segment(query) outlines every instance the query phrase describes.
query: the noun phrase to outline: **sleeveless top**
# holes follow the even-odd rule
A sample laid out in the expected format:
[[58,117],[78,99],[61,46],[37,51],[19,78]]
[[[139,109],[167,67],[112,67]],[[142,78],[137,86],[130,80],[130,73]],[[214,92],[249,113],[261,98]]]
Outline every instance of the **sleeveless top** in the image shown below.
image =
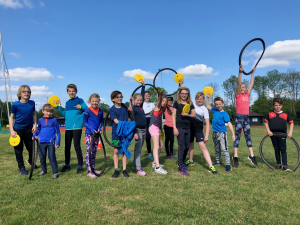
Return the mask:
[[154,112],[150,120],[149,127],[152,125],[154,125],[158,127],[159,128],[163,127],[162,126],[162,109],[159,110],[161,111],[154,111]]

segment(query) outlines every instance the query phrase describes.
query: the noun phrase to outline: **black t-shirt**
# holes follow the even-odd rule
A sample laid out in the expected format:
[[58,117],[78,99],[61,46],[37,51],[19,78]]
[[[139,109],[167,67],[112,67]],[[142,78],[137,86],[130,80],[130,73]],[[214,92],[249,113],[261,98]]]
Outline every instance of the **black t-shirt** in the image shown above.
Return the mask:
[[271,132],[279,132],[286,133],[287,131],[287,121],[289,124],[293,123],[293,121],[291,117],[287,114],[285,112],[277,113],[273,112],[269,112],[265,120],[265,122],[269,123],[269,127]]
[[[177,128],[186,129],[190,129],[191,122],[192,118],[190,117],[185,117],[181,115],[183,109],[185,105],[186,104],[178,104],[176,100],[173,106],[174,109],[177,109],[176,114],[176,126]],[[194,108],[194,105],[191,105],[189,114],[191,114],[191,111],[196,108]]]

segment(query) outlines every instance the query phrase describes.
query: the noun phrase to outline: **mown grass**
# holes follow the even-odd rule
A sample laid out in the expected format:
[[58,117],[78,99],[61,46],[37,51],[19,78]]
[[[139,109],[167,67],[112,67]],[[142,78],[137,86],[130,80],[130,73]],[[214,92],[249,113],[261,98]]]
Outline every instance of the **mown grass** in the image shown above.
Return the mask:
[[[48,175],[41,177],[36,176],[41,170],[39,162],[37,164],[39,168],[35,171],[32,180],[20,175],[17,166],[13,149],[8,143],[9,134],[0,134],[1,153],[0,174],[0,224],[300,224],[299,214],[300,210],[300,204],[298,200],[300,184],[298,171],[289,173],[281,171],[272,171],[264,164],[259,155],[258,147],[263,136],[264,129],[254,128],[252,134],[255,155],[257,156],[258,166],[253,166],[248,159],[248,151],[244,141],[241,141],[239,153],[240,166],[229,173],[225,173],[225,166],[217,167],[218,175],[213,175],[207,172],[208,167],[199,148],[196,148],[194,159],[196,163],[191,169],[190,177],[184,177],[177,172],[176,160],[166,159],[164,149],[161,154],[160,160],[170,174],[164,175],[155,174],[148,159],[145,144],[142,153],[142,164],[148,175],[144,177],[138,176],[131,167],[133,163],[129,160],[127,164],[130,178],[126,179],[122,175],[117,179],[110,178],[114,169],[112,157],[112,148],[106,145],[108,159],[105,174],[99,178],[92,180],[86,176],[86,167],[84,174],[76,174],[77,162],[75,151],[72,147],[71,171],[60,175],[59,179],[52,180],[50,164],[48,162]],[[57,151],[59,170],[64,164],[64,140],[62,145]],[[288,161],[294,163],[296,155],[291,153],[295,150],[288,139]],[[211,139],[206,143],[214,161],[213,143]],[[295,129],[293,137],[300,143],[299,133],[300,129]],[[82,149],[85,155],[86,149],[82,139]],[[29,155],[24,149],[24,160]],[[101,165],[102,161],[97,159],[97,166]],[[272,149],[267,142],[266,149]],[[232,143],[229,151],[233,152]],[[177,144],[175,140],[175,149],[177,149]],[[29,165],[25,166],[29,172]],[[122,163],[120,157],[120,170]]]

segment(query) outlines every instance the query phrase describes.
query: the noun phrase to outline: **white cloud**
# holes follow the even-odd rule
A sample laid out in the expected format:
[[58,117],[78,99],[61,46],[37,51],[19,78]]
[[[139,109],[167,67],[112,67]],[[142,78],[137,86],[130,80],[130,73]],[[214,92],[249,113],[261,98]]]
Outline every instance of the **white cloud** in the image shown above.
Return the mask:
[[57,76],[58,79],[65,79],[65,77],[63,76]]
[[209,77],[213,76],[218,75],[219,72],[213,72],[214,69],[212,67],[208,67],[204,64],[197,64],[193,65],[190,65],[184,68],[180,68],[176,71],[179,73],[182,73],[186,79],[187,77],[191,78],[199,79],[202,78]]
[[22,80],[50,80],[54,78],[54,77],[47,69],[43,68],[38,68],[29,67],[25,68],[20,68],[10,69],[9,72],[10,79],[13,80],[17,81]]
[[250,61],[251,60],[247,61],[242,61],[242,65],[248,65]]
[[[266,48],[264,55],[261,60],[257,67],[262,68],[270,66],[290,66],[290,64],[295,63],[300,60],[300,39],[298,40],[292,40],[278,41],[271,45]],[[258,58],[254,61],[254,65],[255,64],[257,60],[260,56],[262,52],[263,51],[253,51],[248,54],[248,55],[252,55]]]
[[[11,86],[11,91],[18,91],[19,87],[20,86]],[[5,86],[4,85],[0,87],[0,91],[5,91]],[[9,91],[9,86],[7,85],[6,85],[8,93]]]
[[105,102],[107,100],[103,98],[100,98],[101,103],[102,102]]
[[12,8],[14,9],[23,8],[24,6],[28,8],[33,8],[33,2],[32,4],[31,0],[21,0],[23,1],[19,0],[0,0],[0,5],[4,6],[6,8]]
[[44,85],[42,86],[32,86],[30,87],[31,91],[45,91],[49,90],[49,87],[47,87]]
[[[154,78],[155,74],[154,74],[149,71],[148,72],[140,69],[136,69],[132,70],[129,70],[124,72],[123,74],[125,77],[134,78],[135,75],[137,74],[141,74],[145,79],[149,79],[150,80]],[[119,82],[121,80],[120,78]]]
[[20,58],[21,57],[20,54],[16,53],[10,53],[8,54],[16,58]]

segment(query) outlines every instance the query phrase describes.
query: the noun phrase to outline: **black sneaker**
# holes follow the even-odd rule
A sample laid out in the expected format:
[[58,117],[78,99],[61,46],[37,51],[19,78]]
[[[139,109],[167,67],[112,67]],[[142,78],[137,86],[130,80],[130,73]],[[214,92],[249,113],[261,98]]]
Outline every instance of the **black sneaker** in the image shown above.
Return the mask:
[[123,170],[122,173],[124,177],[128,178],[129,176],[126,170]]
[[232,162],[233,166],[238,167],[239,166],[238,157],[232,157]]
[[83,173],[83,168],[78,167],[77,172],[77,174]]
[[289,166],[283,166],[283,170],[287,172],[288,172],[292,171],[287,167]]
[[115,170],[114,175],[113,173],[112,178],[117,178],[119,175],[119,171],[117,170]]
[[39,173],[38,176],[43,176],[47,174],[48,173],[43,171]]
[[275,168],[277,170],[282,168],[281,164],[277,164]]
[[57,179],[59,177],[58,173],[54,174],[53,174],[52,178],[55,179]]
[[70,166],[68,167],[65,165],[61,170],[60,172],[64,173],[65,172],[70,170],[72,168]]
[[250,155],[248,158],[253,165],[257,165],[256,159],[255,156],[251,157]]

